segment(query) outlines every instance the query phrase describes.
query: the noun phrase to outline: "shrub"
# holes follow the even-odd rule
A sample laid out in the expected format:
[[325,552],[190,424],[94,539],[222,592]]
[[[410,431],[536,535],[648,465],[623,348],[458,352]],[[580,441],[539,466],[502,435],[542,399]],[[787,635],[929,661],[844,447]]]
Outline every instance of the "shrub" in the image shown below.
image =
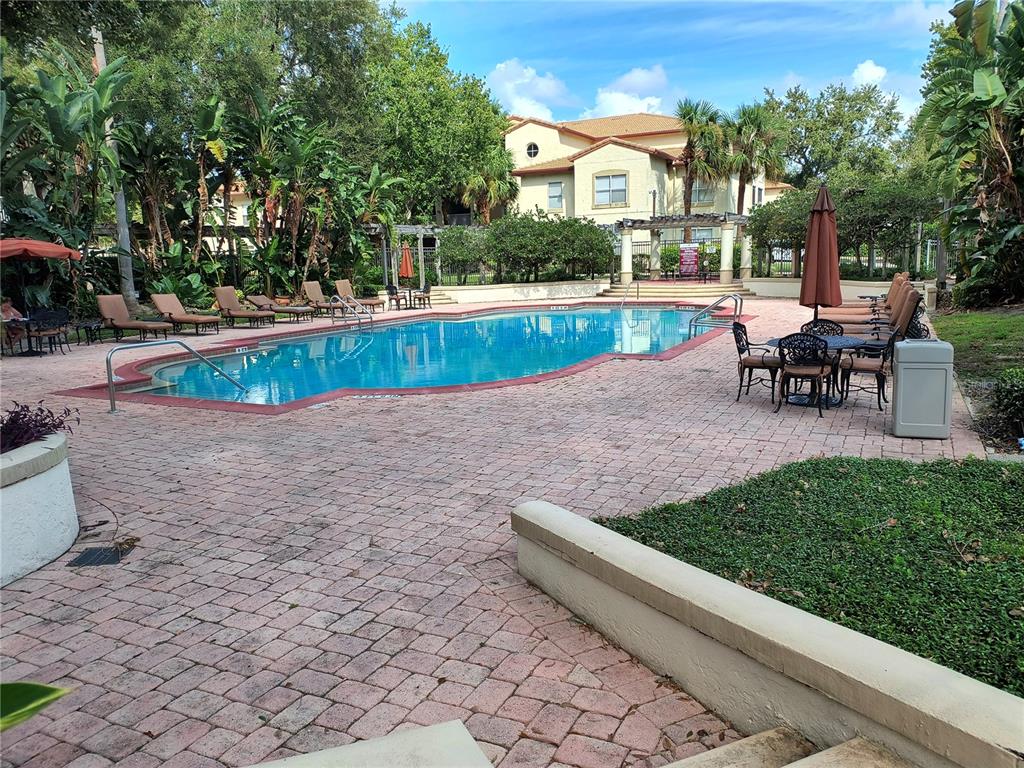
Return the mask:
[[205,309],[210,307],[212,303],[211,295],[208,289],[203,283],[199,274],[191,273],[181,278],[168,274],[163,275],[159,279],[148,284],[147,289],[150,294],[176,294],[183,306]]
[[1001,419],[1009,426],[1016,430],[1016,436],[1024,435],[1024,368],[1008,368],[1000,374],[994,386],[992,400],[993,408]]
[[78,410],[66,407],[57,413],[42,406],[42,400],[33,407],[26,404],[14,403],[14,407],[6,411],[0,418],[0,453],[4,453],[42,439],[47,436],[61,431],[72,432],[71,423],[79,424]]
[[468,274],[477,272],[484,259],[484,235],[480,230],[459,226],[443,229],[438,236],[437,248],[442,270],[457,277],[458,284],[462,285],[466,284]]

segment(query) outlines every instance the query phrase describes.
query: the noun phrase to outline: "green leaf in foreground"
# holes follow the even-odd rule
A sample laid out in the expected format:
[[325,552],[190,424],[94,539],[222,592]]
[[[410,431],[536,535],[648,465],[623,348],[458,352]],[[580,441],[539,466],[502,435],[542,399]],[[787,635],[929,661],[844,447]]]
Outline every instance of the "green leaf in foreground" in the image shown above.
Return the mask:
[[29,682],[0,683],[0,731],[6,730],[28,719],[58,699],[68,693],[70,689],[60,688],[47,685]]

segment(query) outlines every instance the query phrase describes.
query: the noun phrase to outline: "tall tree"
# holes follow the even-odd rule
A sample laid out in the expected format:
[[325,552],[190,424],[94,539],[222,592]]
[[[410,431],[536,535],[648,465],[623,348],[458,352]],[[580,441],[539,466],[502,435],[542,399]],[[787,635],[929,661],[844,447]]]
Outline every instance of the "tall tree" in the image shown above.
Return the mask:
[[855,170],[874,170],[893,166],[893,146],[899,134],[902,119],[895,94],[886,94],[876,85],[861,86],[851,90],[840,84],[828,86],[812,97],[802,86],[791,87],[781,99],[771,90],[766,88],[765,108],[785,120],[787,137],[784,155],[787,167],[786,180],[800,188],[825,178],[839,165],[846,165]]
[[743,214],[746,186],[761,174],[774,179],[780,177],[784,170],[783,150],[784,144],[784,129],[780,120],[761,104],[741,105],[726,122],[726,130],[730,148],[728,163],[730,170],[738,175],[737,213]]
[[[684,215],[691,215],[693,190],[696,181],[711,183],[718,181],[728,174],[728,152],[722,112],[710,102],[705,100],[693,100],[688,98],[678,102],[676,112],[681,131],[685,134],[685,144],[679,161],[683,169],[683,193]],[[691,236],[691,227],[686,227],[684,236],[688,241]]]
[[476,212],[484,225],[490,224],[492,208],[513,202],[518,196],[519,186],[512,174],[515,164],[510,152],[502,146],[493,146],[489,152],[480,159],[478,163],[470,169],[462,184],[462,202]]

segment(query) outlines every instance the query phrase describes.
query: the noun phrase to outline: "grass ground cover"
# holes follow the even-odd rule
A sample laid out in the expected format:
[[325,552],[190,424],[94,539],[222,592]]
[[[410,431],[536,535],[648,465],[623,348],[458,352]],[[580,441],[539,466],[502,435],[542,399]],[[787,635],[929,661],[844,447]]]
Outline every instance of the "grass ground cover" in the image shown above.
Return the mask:
[[660,551],[782,601],[911,652],[1018,695],[1024,695],[1024,495],[1024,465],[976,460],[918,463],[878,459],[830,458],[798,462],[689,502],[653,507],[634,516],[600,519],[601,524]]
[[954,365],[959,374],[972,378],[992,378],[1008,367],[1021,365],[1024,358],[1024,308],[1016,308],[942,314],[935,314],[931,318],[938,337],[952,344],[954,348]]

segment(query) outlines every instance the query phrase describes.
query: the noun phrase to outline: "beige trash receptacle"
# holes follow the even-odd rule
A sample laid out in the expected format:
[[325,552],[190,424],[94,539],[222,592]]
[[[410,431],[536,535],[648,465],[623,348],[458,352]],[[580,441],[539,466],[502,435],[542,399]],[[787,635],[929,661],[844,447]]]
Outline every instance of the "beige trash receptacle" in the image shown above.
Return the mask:
[[894,435],[906,437],[947,439],[950,435],[953,391],[953,348],[949,343],[934,339],[904,340],[896,343],[893,364],[894,385],[893,389],[892,430]]

